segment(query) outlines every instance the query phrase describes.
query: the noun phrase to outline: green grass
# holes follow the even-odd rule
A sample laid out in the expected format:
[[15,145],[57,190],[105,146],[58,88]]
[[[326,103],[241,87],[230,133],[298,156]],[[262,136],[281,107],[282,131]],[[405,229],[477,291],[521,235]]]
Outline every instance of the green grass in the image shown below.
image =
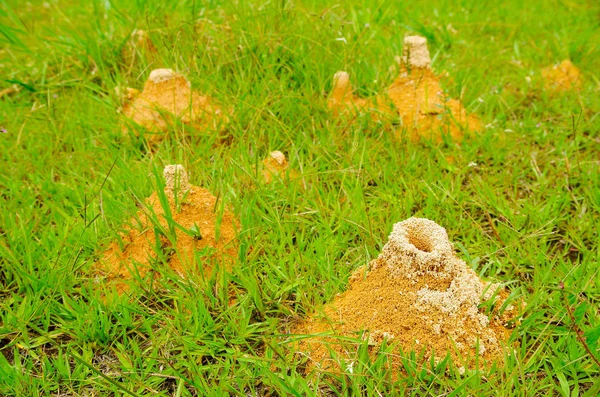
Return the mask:
[[[600,353],[593,331],[599,332],[600,118],[600,5],[594,1],[404,1],[400,2],[346,1],[201,2],[197,1],[40,1],[0,0],[0,90],[16,84],[20,92],[0,98],[0,125],[8,131],[0,136],[0,396],[218,395],[426,395],[526,395],[595,396],[600,394]],[[460,375],[448,361],[434,366],[413,353],[389,349],[372,362],[362,351],[352,373],[303,375],[306,359],[289,351],[288,327],[345,289],[349,273],[378,255],[394,223],[412,216],[428,217],[446,228],[460,255],[483,277],[505,283],[528,304],[523,322],[513,334],[519,346],[503,367]],[[104,303],[94,275],[95,262],[136,212],[138,203],[158,186],[154,171],[174,162],[184,164],[193,184],[206,187],[234,210],[241,222],[239,258],[231,274],[214,275],[199,283],[175,278],[156,289],[134,287],[129,295]],[[485,130],[462,145],[400,142],[367,120],[347,127],[331,119],[325,105],[334,72],[348,70],[359,94],[368,95],[385,88],[394,77],[389,70],[407,32],[427,36],[437,72],[447,71],[452,78],[445,89],[483,119]],[[185,73],[196,88],[235,108],[235,116],[228,128],[228,144],[219,146],[217,136],[203,133],[187,141],[178,125],[155,151],[148,151],[141,141],[122,135],[115,86],[141,87],[151,69],[165,66]],[[568,57],[585,72],[583,90],[552,97],[540,87],[540,69]],[[296,183],[261,184],[254,167],[272,150],[282,150],[303,177]],[[156,61],[125,65],[120,53],[135,28],[147,30],[159,51]],[[386,354],[403,354],[408,375],[395,381],[386,366]],[[237,303],[229,305],[228,294],[237,293]],[[584,345],[578,331],[589,337]]]

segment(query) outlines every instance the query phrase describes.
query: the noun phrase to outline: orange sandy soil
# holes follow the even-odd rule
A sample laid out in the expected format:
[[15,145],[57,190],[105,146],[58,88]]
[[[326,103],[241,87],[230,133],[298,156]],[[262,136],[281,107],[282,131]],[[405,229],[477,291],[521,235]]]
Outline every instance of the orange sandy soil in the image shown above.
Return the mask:
[[[511,305],[499,316],[498,311],[509,294],[499,286],[481,281],[472,270],[456,257],[448,256],[448,265],[419,271],[407,264],[407,258],[414,258],[414,249],[403,257],[396,255],[393,247],[385,248],[381,256],[370,263],[371,271],[361,267],[350,277],[348,290],[338,295],[318,313],[314,314],[291,330],[291,334],[307,336],[295,341],[292,348],[308,358],[308,371],[317,370],[332,371],[343,370],[355,360],[358,347],[357,339],[368,340],[371,355],[376,355],[385,338],[387,344],[402,348],[403,352],[424,350],[426,358],[443,359],[448,352],[458,366],[463,365],[470,368],[486,366],[502,362],[506,345],[512,330],[508,325],[509,321],[517,316],[517,309]],[[390,364],[396,376],[402,372],[403,365],[400,355],[390,355]],[[487,315],[482,307],[482,294],[487,296],[494,309]],[[342,341],[340,337],[353,338],[356,342]]]
[[[146,136],[149,142],[156,142],[161,140],[168,129],[178,118],[182,123],[201,131],[210,130],[219,131],[229,120],[228,115],[222,110],[221,105],[208,96],[203,96],[192,90],[189,81],[183,76],[169,69],[157,69],[152,71],[141,92],[134,89],[128,88],[123,96],[124,103],[122,109],[123,115],[149,132]],[[126,133],[129,129],[126,123],[123,128]]]
[[542,69],[542,76],[544,80],[544,85],[547,90],[557,92],[576,90],[581,89],[582,81],[581,71],[568,59],[563,61],[559,64]]
[[417,140],[423,137],[441,141],[443,134],[448,134],[455,140],[462,138],[466,131],[478,131],[481,127],[479,119],[473,115],[469,115],[459,101],[448,97],[443,91],[440,84],[440,80],[429,67],[428,62],[421,63],[417,66],[411,65],[411,59],[405,55],[405,59],[400,61],[400,74],[385,92],[371,99],[363,99],[354,95],[348,74],[344,72],[337,72],[334,78],[333,89],[327,105],[335,116],[355,116],[361,113],[369,113],[374,121],[392,121],[400,117],[403,129],[411,140]]
[[[162,230],[170,230],[157,193],[153,194],[147,201],[149,210],[139,211],[136,218],[132,223],[139,223],[139,227],[129,229],[121,237],[123,243],[112,242],[98,263],[98,271],[108,285],[114,285],[119,293],[128,290],[128,283],[133,279],[146,280],[159,277],[156,268],[166,265],[181,276],[189,274],[202,275],[210,275],[215,266],[222,266],[226,269],[230,269],[237,256],[236,234],[239,229],[239,223],[230,211],[225,210],[221,218],[215,212],[216,199],[208,190],[198,187],[192,187],[190,191],[181,198],[180,211],[177,210],[173,194],[166,194],[174,221],[187,230],[198,227],[202,239],[192,236],[177,228],[175,245],[162,233],[158,234],[160,254],[157,250],[157,226],[150,215],[154,212]],[[220,223],[218,238],[217,235],[217,223]]]
[[289,169],[289,162],[283,153],[279,151],[272,151],[262,162],[262,177],[267,184],[272,182],[273,178],[276,177],[289,180],[295,179],[299,177],[299,175],[297,171]]

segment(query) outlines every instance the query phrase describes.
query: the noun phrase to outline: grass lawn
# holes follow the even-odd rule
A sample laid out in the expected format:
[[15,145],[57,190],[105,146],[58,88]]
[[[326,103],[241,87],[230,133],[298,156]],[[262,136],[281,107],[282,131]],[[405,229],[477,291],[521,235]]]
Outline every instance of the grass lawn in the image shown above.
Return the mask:
[[[294,1],[0,0],[0,90],[16,88],[0,97],[0,273],[0,396],[28,396],[365,395],[600,396],[600,235],[600,3],[594,0],[418,1]],[[291,350],[290,327],[346,289],[349,274],[379,254],[394,224],[412,216],[427,217],[445,227],[458,253],[482,278],[503,283],[527,304],[523,321],[511,335],[517,351],[492,369],[459,373],[451,362],[432,364],[415,353],[389,349],[374,359],[361,355],[351,371],[305,373],[306,357]],[[135,285],[125,295],[108,298],[94,270],[102,254],[161,181],[157,178],[165,164],[184,164],[193,184],[208,189],[240,219],[238,258],[231,272],[182,279],[165,271],[159,286]],[[396,76],[391,67],[408,33],[427,37],[435,71],[450,75],[444,89],[480,118],[485,129],[462,143],[407,142],[365,117],[349,125],[331,117],[326,105],[335,71],[348,71],[359,95],[368,96],[384,90]],[[116,86],[141,88],[152,68],[174,68],[189,77],[192,87],[235,109],[225,133],[188,132],[179,124],[170,129],[168,138],[151,150],[139,137],[123,135]],[[583,71],[582,89],[555,94],[544,89],[540,70],[568,58]],[[281,150],[301,176],[296,182],[263,183],[256,167],[273,150]],[[123,55],[133,29],[145,29],[157,49],[156,56],[130,59]],[[397,377],[385,366],[387,354],[405,355],[405,373]]]

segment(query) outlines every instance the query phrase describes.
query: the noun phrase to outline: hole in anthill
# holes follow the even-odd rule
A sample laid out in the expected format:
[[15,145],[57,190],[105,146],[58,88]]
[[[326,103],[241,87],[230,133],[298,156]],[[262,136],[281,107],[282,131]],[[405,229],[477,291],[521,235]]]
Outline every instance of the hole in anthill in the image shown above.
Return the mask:
[[408,234],[409,242],[413,245],[418,249],[425,252],[432,252],[433,250],[433,245],[431,240],[427,237],[421,236],[415,233],[409,232]]

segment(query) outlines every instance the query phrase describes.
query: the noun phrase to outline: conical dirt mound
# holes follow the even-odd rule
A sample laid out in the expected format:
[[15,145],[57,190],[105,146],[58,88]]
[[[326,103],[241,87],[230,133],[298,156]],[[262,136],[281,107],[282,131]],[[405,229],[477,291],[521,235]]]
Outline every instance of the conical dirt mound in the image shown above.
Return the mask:
[[476,116],[469,115],[459,101],[447,97],[441,88],[439,79],[430,68],[430,58],[426,39],[418,36],[410,36],[405,38],[404,49],[404,56],[399,59],[400,65],[400,74],[388,89],[383,93],[372,99],[362,99],[352,94],[352,88],[348,73],[342,71],[335,74],[333,84],[333,90],[328,102],[328,106],[335,116],[352,115],[359,113],[370,113],[373,119],[377,121],[391,120],[401,118],[402,130],[407,132],[409,139],[416,140],[422,137],[431,138],[440,141],[443,134],[448,134],[454,139],[461,139],[467,130],[474,131],[481,129],[480,122]]
[[544,85],[546,89],[552,92],[561,92],[581,89],[582,83],[582,79],[581,72],[570,60],[566,59],[557,65],[547,67],[542,70],[542,76],[544,80]]
[[132,223],[139,225],[122,234],[120,242],[113,242],[108,248],[99,262],[99,273],[109,285],[114,285],[119,293],[128,290],[128,280],[135,279],[149,281],[150,278],[158,276],[158,269],[166,264],[169,268],[182,276],[191,273],[209,275],[215,265],[229,269],[237,256],[236,234],[240,226],[233,214],[226,209],[220,214],[216,198],[206,189],[189,185],[185,170],[179,165],[165,167],[166,188],[164,196],[154,192],[147,200],[147,208],[138,212]]
[[272,182],[275,179],[279,178],[283,180],[290,181],[298,178],[299,176],[297,171],[289,168],[289,163],[285,155],[280,151],[272,151],[262,162],[262,170],[261,172],[263,179],[267,184]]
[[[395,225],[387,243],[379,257],[371,262],[369,272],[364,267],[351,275],[349,288],[324,307],[322,315],[314,315],[291,331],[295,334],[332,336],[315,336],[299,341],[295,347],[309,357],[309,366],[332,370],[336,365],[330,354],[330,350],[349,362],[353,361],[352,352],[356,350],[356,344],[344,342],[334,336],[368,339],[374,350],[386,339],[388,344],[396,344],[405,351],[424,351],[427,358],[442,359],[448,352],[459,366],[461,362],[473,367],[477,356],[480,362],[489,363],[502,359],[505,345],[511,332],[506,322],[517,314],[513,306],[499,310],[509,294],[498,285],[482,281],[454,252],[445,230],[434,222],[420,218],[411,218]],[[392,366],[398,374],[402,365],[399,358],[392,356]]]
[[[229,121],[228,115],[222,110],[220,105],[210,97],[201,95],[191,89],[191,83],[182,75],[177,73],[170,69],[157,69],[152,71],[141,92],[133,89],[127,89],[126,101],[122,108],[122,114],[151,133],[146,138],[151,142],[160,141],[169,127],[176,119],[199,130],[213,130],[217,131]],[[127,131],[126,124],[123,129]]]

